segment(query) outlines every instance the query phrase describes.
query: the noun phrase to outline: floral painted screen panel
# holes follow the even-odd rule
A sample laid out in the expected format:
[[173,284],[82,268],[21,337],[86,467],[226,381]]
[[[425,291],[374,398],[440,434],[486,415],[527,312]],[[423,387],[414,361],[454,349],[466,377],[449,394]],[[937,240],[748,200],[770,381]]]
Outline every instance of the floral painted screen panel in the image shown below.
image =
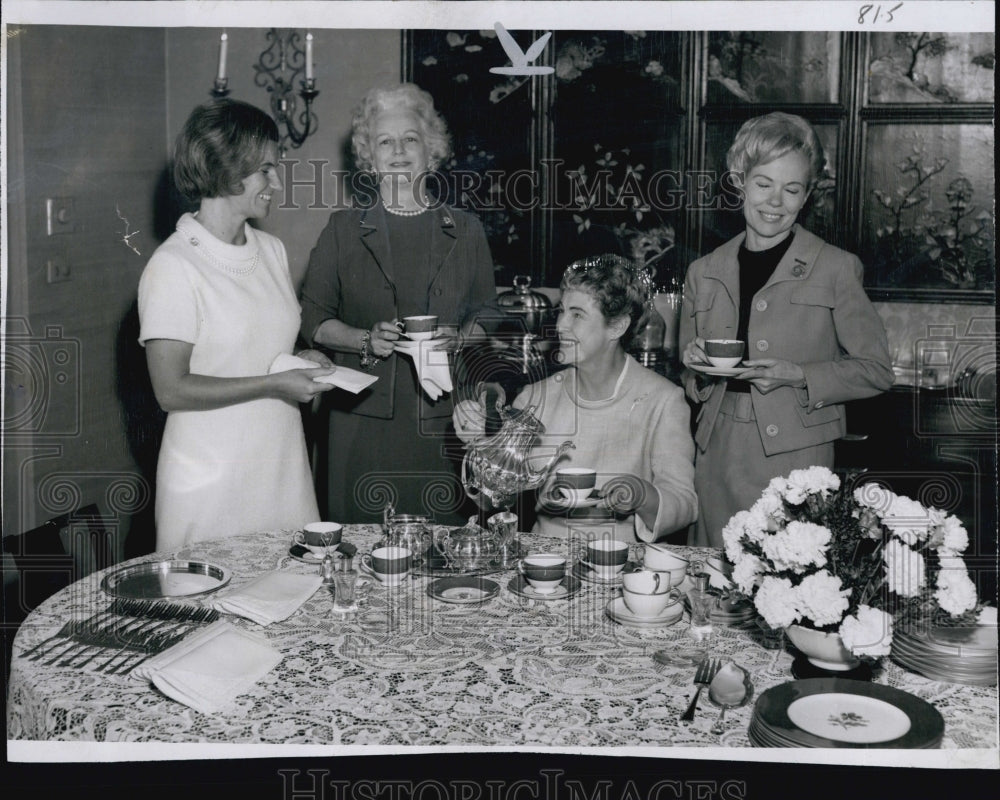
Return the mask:
[[[445,118],[452,136],[454,155],[440,170],[440,178],[433,187],[451,204],[475,212],[484,224],[497,271],[497,285],[509,285],[516,273],[531,273],[531,211],[537,191],[537,180],[531,160],[533,125],[530,81],[540,79],[492,74],[490,68],[509,64],[508,57],[493,30],[475,31],[420,30],[411,32],[412,80],[433,95],[436,106]],[[510,32],[524,51],[532,44],[531,31]]]
[[749,32],[720,31],[710,33],[707,72],[707,103],[712,104],[736,105],[747,103],[833,103],[839,100],[840,34],[833,32]]
[[995,194],[993,126],[980,124],[878,124],[869,126],[862,189],[862,257],[868,269],[867,285],[879,288],[936,290],[951,289],[991,292],[995,289],[995,250],[992,212]]
[[[710,194],[706,191],[701,200],[704,210],[702,236],[702,253],[706,253],[744,230],[745,226],[739,196],[735,193],[729,180],[720,180],[726,171],[726,155],[740,127],[740,122],[713,122],[706,125],[705,168],[707,177],[706,182],[711,178],[713,187]],[[812,232],[831,243],[838,243],[844,240],[844,231],[838,230],[835,212],[836,205],[838,125],[814,123],[813,127],[823,146],[826,166],[797,221]]]
[[995,94],[995,35],[991,33],[898,33],[871,34],[868,76],[868,99],[870,103],[993,103]]
[[564,267],[576,259],[605,252],[616,252],[658,269],[658,283],[668,283],[671,274],[683,269],[687,259],[679,253],[676,235],[684,211],[683,154],[684,119],[680,104],[682,72],[682,41],[679,33],[634,31],[557,31],[553,37],[556,57],[551,114],[553,159],[556,191],[551,220],[551,257],[547,269],[549,282],[556,282]]

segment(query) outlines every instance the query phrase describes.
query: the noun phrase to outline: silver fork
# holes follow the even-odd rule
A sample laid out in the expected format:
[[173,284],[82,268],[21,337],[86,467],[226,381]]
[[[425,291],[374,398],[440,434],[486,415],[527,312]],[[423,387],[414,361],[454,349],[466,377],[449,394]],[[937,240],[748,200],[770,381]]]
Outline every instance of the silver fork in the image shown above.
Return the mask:
[[687,709],[680,718],[681,721],[691,722],[694,718],[697,704],[701,692],[704,687],[709,685],[721,667],[721,660],[707,658],[698,665],[693,682],[698,687]]

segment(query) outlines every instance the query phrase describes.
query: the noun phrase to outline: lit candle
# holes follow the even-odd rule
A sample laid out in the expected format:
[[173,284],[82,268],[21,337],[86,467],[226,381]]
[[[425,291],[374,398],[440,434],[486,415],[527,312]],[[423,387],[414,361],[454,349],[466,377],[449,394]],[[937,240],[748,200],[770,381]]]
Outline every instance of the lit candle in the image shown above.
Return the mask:
[[306,81],[313,80],[314,76],[313,69],[313,35],[307,31],[306,40],[305,76]]
[[226,79],[226,65],[228,42],[228,35],[224,32],[220,36],[219,55],[218,59],[217,80],[221,82]]

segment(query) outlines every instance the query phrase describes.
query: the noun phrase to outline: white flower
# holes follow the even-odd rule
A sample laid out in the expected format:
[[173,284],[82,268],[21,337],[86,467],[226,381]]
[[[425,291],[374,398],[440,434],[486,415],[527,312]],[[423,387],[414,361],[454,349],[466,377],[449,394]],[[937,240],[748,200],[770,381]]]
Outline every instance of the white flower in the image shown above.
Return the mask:
[[831,531],[825,527],[807,522],[792,521],[785,529],[765,538],[762,546],[765,554],[779,571],[788,570],[801,574],[810,566],[822,566],[826,561],[827,547],[831,538]]
[[884,611],[860,604],[856,615],[845,617],[839,629],[839,633],[845,647],[857,656],[864,655],[876,657],[889,655],[892,641],[892,617]]
[[807,496],[811,494],[817,494],[825,496],[828,492],[836,492],[840,486],[840,480],[833,472],[824,467],[815,466],[809,468],[794,470],[788,475],[785,484],[784,496],[787,502],[792,505],[798,505],[804,502]]
[[931,532],[931,517],[928,511],[922,504],[907,497],[897,495],[893,499],[891,504],[883,516],[883,524],[889,528],[893,534],[907,544],[912,545],[917,544],[927,539]]
[[943,543],[939,548],[939,553],[943,555],[946,553],[957,555],[963,552],[967,549],[969,542],[968,534],[962,523],[954,516],[948,515],[942,524],[943,538]]
[[[765,490],[761,497],[752,506],[751,511],[764,519],[763,529],[770,531],[776,531],[787,519],[783,502],[780,496]],[[760,518],[755,515],[755,519]]]
[[758,579],[763,573],[765,569],[764,563],[754,556],[747,554],[735,564],[732,574],[732,580],[743,594],[749,595]]
[[849,605],[850,589],[843,588],[840,578],[823,570],[804,578],[796,588],[797,605],[801,614],[811,619],[818,626],[830,625],[841,620]]
[[899,540],[889,539],[882,554],[887,567],[887,580],[889,589],[902,597],[913,597],[919,594],[925,582],[925,565],[923,557]]
[[745,522],[749,516],[749,511],[741,510],[731,517],[722,530],[722,535],[727,559],[737,565],[744,554],[740,541],[745,532]]
[[939,606],[950,615],[956,616],[974,608],[977,603],[977,595],[975,586],[969,577],[963,561],[959,558],[943,558],[941,562],[941,569],[938,574],[936,583],[937,587],[934,596]]
[[888,511],[896,497],[894,493],[877,483],[867,483],[854,490],[853,498],[858,504],[875,512],[881,518]]
[[789,579],[767,576],[763,580],[754,598],[755,607],[770,627],[775,628],[785,628],[799,620],[800,616],[796,602],[796,592]]

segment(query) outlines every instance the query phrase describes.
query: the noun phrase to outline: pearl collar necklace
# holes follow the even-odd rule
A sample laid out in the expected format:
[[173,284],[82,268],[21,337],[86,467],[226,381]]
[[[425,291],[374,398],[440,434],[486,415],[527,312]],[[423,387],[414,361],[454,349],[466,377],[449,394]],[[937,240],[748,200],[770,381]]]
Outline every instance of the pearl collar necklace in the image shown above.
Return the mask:
[[[249,275],[256,269],[260,258],[260,247],[258,243],[255,248],[252,257],[236,262],[229,260],[225,260],[212,252],[207,241],[203,247],[201,240],[194,234],[198,231],[188,229],[187,241],[193,247],[213,265],[231,274],[238,275]],[[197,218],[192,215],[193,219],[197,222]]]
[[381,201],[384,209],[391,214],[402,217],[414,217],[424,213],[428,210],[428,206],[424,203],[417,210],[401,210],[387,205],[384,200]]

